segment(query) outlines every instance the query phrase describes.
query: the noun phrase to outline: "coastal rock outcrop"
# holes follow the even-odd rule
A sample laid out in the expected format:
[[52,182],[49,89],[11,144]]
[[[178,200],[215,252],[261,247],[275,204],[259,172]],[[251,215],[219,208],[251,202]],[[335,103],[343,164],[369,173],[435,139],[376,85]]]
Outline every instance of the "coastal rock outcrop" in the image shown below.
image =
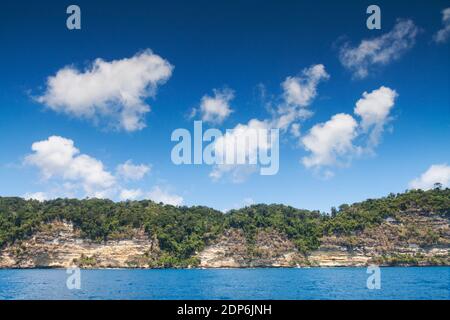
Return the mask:
[[198,256],[201,261],[200,266],[205,268],[236,267],[281,267],[310,266],[331,267],[379,265],[450,265],[450,229],[448,219],[419,211],[408,211],[396,214],[396,218],[386,218],[384,222],[378,225],[367,229],[355,235],[334,235],[322,237],[320,247],[304,256],[298,252],[294,244],[284,236],[274,231],[267,232],[265,231],[259,232],[253,244],[249,246],[241,230],[229,230],[215,243],[205,248]]
[[31,238],[6,246],[0,253],[0,268],[67,268],[73,266],[79,266],[85,268],[135,268],[148,266],[149,256],[159,251],[157,239],[149,239],[143,230],[135,230],[131,238],[105,241],[100,243],[81,238],[79,230],[75,229],[72,224],[61,221],[55,221],[42,226]]
[[200,267],[208,268],[259,267],[293,267],[301,265],[305,263],[305,257],[298,252],[294,244],[283,235],[273,230],[263,230],[258,232],[253,243],[249,243],[246,239],[243,232],[238,229],[230,229],[225,232],[215,243],[207,247],[197,255],[200,260]]
[[[224,233],[195,255],[199,268],[245,268],[268,267],[297,267],[318,266],[323,267],[381,265],[450,265],[450,230],[448,217],[412,210],[398,213],[393,217],[388,217],[381,223],[365,229],[358,233],[350,235],[325,235],[320,240],[320,246],[307,254],[300,253],[296,246],[288,237],[274,229],[259,229],[252,239],[248,239],[241,229],[234,228],[226,229]],[[38,231],[27,239],[19,240],[0,249],[0,268],[66,268],[74,266],[85,268],[150,268],[156,265],[151,263],[155,261],[162,255],[157,235],[149,236],[141,229],[133,229],[123,238],[118,237],[114,240],[97,242],[83,238],[79,230],[70,223],[57,220],[41,226]]]

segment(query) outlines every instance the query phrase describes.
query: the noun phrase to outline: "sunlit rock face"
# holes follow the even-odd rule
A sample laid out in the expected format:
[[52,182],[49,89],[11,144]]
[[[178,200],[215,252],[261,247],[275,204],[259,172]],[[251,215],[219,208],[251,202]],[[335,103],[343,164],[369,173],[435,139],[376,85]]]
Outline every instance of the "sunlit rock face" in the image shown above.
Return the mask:
[[[198,265],[189,267],[212,268],[296,267],[322,266],[320,267],[383,265],[450,265],[450,230],[448,217],[439,216],[417,210],[410,210],[396,214],[395,218],[387,218],[380,224],[351,235],[333,235],[323,236],[320,240],[321,245],[315,250],[306,254],[299,252],[296,246],[288,237],[273,229],[262,229],[257,231],[255,236],[250,242],[241,229],[229,229],[194,256],[198,259]],[[161,256],[157,235],[150,236],[141,229],[131,229],[125,234],[115,234],[107,241],[97,242],[83,238],[79,230],[70,223],[62,221],[54,221],[40,227],[31,237],[8,245],[0,250],[0,268],[66,268],[76,266],[83,268],[155,268],[154,262]]]

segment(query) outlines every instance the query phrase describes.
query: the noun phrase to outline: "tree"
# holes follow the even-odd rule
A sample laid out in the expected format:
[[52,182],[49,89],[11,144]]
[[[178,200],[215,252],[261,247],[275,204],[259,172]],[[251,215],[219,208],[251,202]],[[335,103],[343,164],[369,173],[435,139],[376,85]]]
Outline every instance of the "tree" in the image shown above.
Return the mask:
[[338,213],[337,209],[333,206],[332,208],[331,206],[331,215],[333,218],[336,217],[337,213]]

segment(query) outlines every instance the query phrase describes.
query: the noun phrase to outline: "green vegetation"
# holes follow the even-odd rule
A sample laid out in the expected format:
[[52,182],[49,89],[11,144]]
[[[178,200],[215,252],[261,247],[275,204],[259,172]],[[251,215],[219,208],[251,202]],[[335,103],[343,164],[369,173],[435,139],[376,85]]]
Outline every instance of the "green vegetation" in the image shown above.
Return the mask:
[[255,205],[238,210],[232,210],[228,215],[226,221],[226,227],[237,228],[242,229],[248,241],[253,243],[258,230],[265,229],[274,229],[284,234],[291,239],[301,252],[306,252],[317,248],[320,244],[319,239],[322,235],[322,226],[327,217],[316,211],[299,210],[288,206],[280,205],[263,205]]
[[74,262],[77,265],[81,267],[85,267],[94,266],[96,265],[97,261],[95,257],[89,257],[82,254],[80,258],[78,259],[74,259],[73,263]]
[[181,207],[165,206],[152,204],[152,209],[148,211],[148,215],[144,219],[144,226],[147,233],[156,235],[159,241],[159,245],[163,253],[159,260],[151,263],[156,267],[164,267],[197,265],[200,261],[192,256],[197,252],[204,248],[204,246],[217,237],[223,230],[224,220],[224,216],[221,212],[205,207]]
[[448,263],[445,257],[426,257],[419,253],[413,255],[411,254],[394,254],[387,256],[383,256],[372,259],[372,263],[379,265],[400,266],[408,266],[431,265],[436,266],[443,265],[447,265]]
[[437,188],[429,191],[413,190],[400,194],[391,194],[386,197],[378,199],[370,199],[350,206],[345,204],[340,206],[338,211],[330,220],[329,218],[324,227],[325,234],[350,234],[356,231],[361,231],[370,226],[381,223],[387,217],[395,217],[399,212],[412,211],[419,211],[449,217],[450,215],[450,189],[443,189]]
[[[368,227],[380,224],[387,217],[395,218],[398,213],[418,211],[450,218],[450,189],[437,188],[429,191],[412,190],[401,194],[391,194],[384,198],[368,200],[350,205],[341,205],[338,209],[332,208],[331,214],[326,214],[315,211],[301,210],[282,205],[255,205],[237,210],[233,210],[225,214],[210,208],[198,206],[194,207],[177,207],[155,203],[149,200],[139,201],[131,201],[116,203],[110,200],[90,199],[81,200],[71,199],[59,199],[42,202],[17,198],[0,198],[0,247],[28,237],[44,225],[55,220],[63,220],[71,222],[80,230],[81,236],[98,242],[130,237],[135,229],[140,228],[153,237],[157,237],[161,251],[159,258],[151,263],[154,267],[165,267],[197,265],[199,260],[194,255],[229,228],[237,228],[242,229],[251,247],[259,230],[277,230],[292,240],[300,251],[305,253],[318,247],[322,236],[335,234],[351,236]],[[422,237],[431,244],[439,237],[430,229]],[[93,263],[90,258],[85,258],[85,264]]]

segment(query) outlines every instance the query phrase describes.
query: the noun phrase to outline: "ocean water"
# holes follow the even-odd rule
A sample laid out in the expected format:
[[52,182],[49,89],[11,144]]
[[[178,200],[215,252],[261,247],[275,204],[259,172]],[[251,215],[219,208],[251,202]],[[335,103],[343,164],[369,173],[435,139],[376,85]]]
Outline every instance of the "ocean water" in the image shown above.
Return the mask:
[[30,270],[0,270],[0,299],[446,299],[450,299],[450,267],[404,267],[389,268],[380,268],[380,289],[367,289],[367,280],[370,275],[365,268],[317,268],[295,269],[229,269],[203,270],[199,269],[177,270],[80,270],[80,289],[69,290],[66,283],[69,276],[65,270],[38,269]]

